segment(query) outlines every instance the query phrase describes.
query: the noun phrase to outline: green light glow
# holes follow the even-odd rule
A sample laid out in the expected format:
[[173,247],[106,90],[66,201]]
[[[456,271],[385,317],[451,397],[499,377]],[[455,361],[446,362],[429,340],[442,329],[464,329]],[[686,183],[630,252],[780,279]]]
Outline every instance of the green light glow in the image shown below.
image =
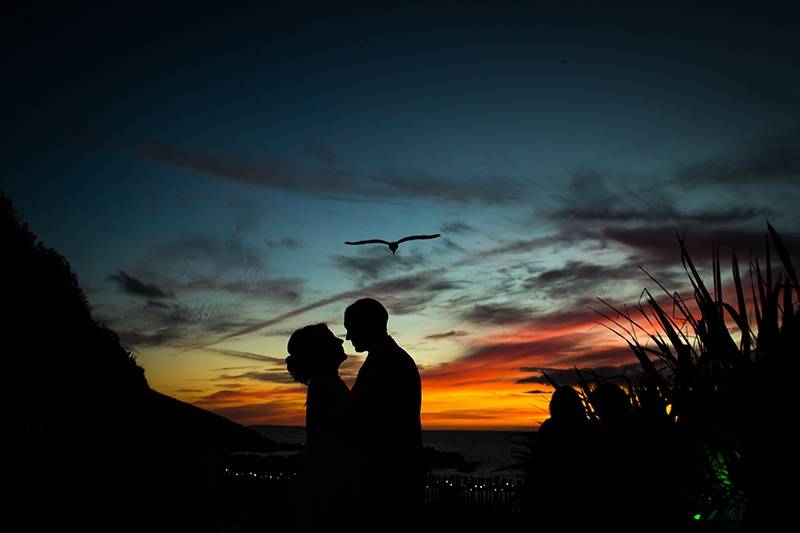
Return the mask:
[[699,513],[698,513],[693,516],[694,520],[698,520],[698,522],[701,518],[701,514]]

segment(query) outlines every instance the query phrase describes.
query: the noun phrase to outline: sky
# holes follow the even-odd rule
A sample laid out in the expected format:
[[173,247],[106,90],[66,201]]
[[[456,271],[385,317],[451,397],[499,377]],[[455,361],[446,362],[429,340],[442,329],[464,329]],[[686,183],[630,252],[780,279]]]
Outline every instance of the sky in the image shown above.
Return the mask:
[[[342,337],[345,306],[366,295],[380,299],[390,311],[389,333],[416,359],[423,381],[422,421],[425,429],[527,429],[546,419],[550,388],[539,370],[544,369],[562,383],[574,382],[574,368],[617,376],[635,361],[623,342],[603,327],[599,297],[618,306],[638,304],[643,289],[656,287],[640,266],[671,289],[686,289],[676,234],[685,234],[694,260],[707,268],[715,241],[726,258],[734,246],[741,257],[762,249],[768,220],[794,251],[800,247],[800,16],[791,3],[732,3],[712,8],[677,2],[589,5],[537,2],[357,4],[261,3],[230,7],[135,7],[114,12],[79,8],[11,7],[3,17],[4,111],[0,186],[38,237],[69,260],[99,320],[109,325],[136,355],[152,388],[246,424],[304,424],[305,388],[291,380],[283,363],[291,331],[321,321]],[[403,243],[394,257],[385,245],[346,246],[344,241],[436,233],[441,238]],[[341,375],[351,385],[364,356],[347,343]]]

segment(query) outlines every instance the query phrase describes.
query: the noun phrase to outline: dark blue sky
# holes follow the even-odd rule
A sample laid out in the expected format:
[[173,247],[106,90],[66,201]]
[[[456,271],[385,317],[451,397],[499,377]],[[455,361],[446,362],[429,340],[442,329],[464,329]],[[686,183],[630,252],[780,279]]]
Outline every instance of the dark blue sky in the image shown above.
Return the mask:
[[[596,295],[634,302],[646,282],[635,269],[640,263],[678,283],[675,231],[686,232],[700,259],[707,257],[711,238],[744,249],[759,244],[768,218],[791,244],[800,241],[800,21],[792,3],[695,7],[690,2],[608,6],[442,3],[396,7],[286,3],[228,8],[138,8],[109,12],[70,7],[10,9],[3,21],[5,107],[1,185],[35,232],[70,259],[95,309],[138,353],[155,387],[242,420],[285,421],[302,411],[280,365],[288,331],[309,322],[326,321],[339,334],[342,308],[360,293],[386,300],[394,317],[394,333],[414,350],[432,391],[453,390],[441,367],[464,369],[457,382],[475,393],[469,400],[491,412],[484,391],[509,394],[503,412],[532,400],[515,382],[533,359],[558,368],[580,356],[588,367],[622,363],[625,350],[594,360],[584,354],[596,334],[584,304]],[[412,244],[393,257],[384,249],[345,247],[344,240],[441,232],[441,240]],[[427,407],[429,425],[467,419],[431,392]],[[533,332],[551,331],[559,343],[530,345]],[[232,334],[228,341],[176,355],[187,346],[204,345]],[[489,424],[514,426],[516,419],[488,416]],[[258,365],[229,372],[227,360]],[[227,394],[240,402],[214,403]],[[254,402],[270,390],[273,400]]]

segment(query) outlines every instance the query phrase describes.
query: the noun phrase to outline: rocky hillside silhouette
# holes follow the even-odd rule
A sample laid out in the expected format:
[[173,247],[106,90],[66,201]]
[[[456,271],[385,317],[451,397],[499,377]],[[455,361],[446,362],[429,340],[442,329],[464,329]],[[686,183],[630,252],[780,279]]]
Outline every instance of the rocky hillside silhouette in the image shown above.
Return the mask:
[[71,530],[151,530],[157,522],[157,529],[205,531],[217,530],[213,509],[225,454],[232,451],[273,451],[277,445],[251,429],[152,390],[134,356],[122,347],[115,332],[92,318],[90,306],[68,262],[58,252],[42,244],[17,215],[7,197],[0,192],[0,241],[3,251],[0,267],[3,300],[2,323],[6,382],[10,456],[11,515],[5,516],[8,523],[27,523],[26,531],[56,527]]

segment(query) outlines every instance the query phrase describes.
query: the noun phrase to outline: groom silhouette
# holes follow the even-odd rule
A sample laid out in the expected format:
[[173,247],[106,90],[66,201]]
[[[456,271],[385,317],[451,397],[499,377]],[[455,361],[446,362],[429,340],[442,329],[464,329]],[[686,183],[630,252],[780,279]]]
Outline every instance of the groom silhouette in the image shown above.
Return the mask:
[[352,404],[354,409],[357,455],[359,459],[360,508],[364,519],[359,521],[365,530],[387,525],[393,527],[416,526],[424,497],[424,470],[422,464],[422,448],[420,414],[421,400],[421,379],[414,360],[387,333],[388,314],[382,303],[370,298],[357,300],[345,310],[344,321],[347,337],[357,352],[369,352],[352,387]]

